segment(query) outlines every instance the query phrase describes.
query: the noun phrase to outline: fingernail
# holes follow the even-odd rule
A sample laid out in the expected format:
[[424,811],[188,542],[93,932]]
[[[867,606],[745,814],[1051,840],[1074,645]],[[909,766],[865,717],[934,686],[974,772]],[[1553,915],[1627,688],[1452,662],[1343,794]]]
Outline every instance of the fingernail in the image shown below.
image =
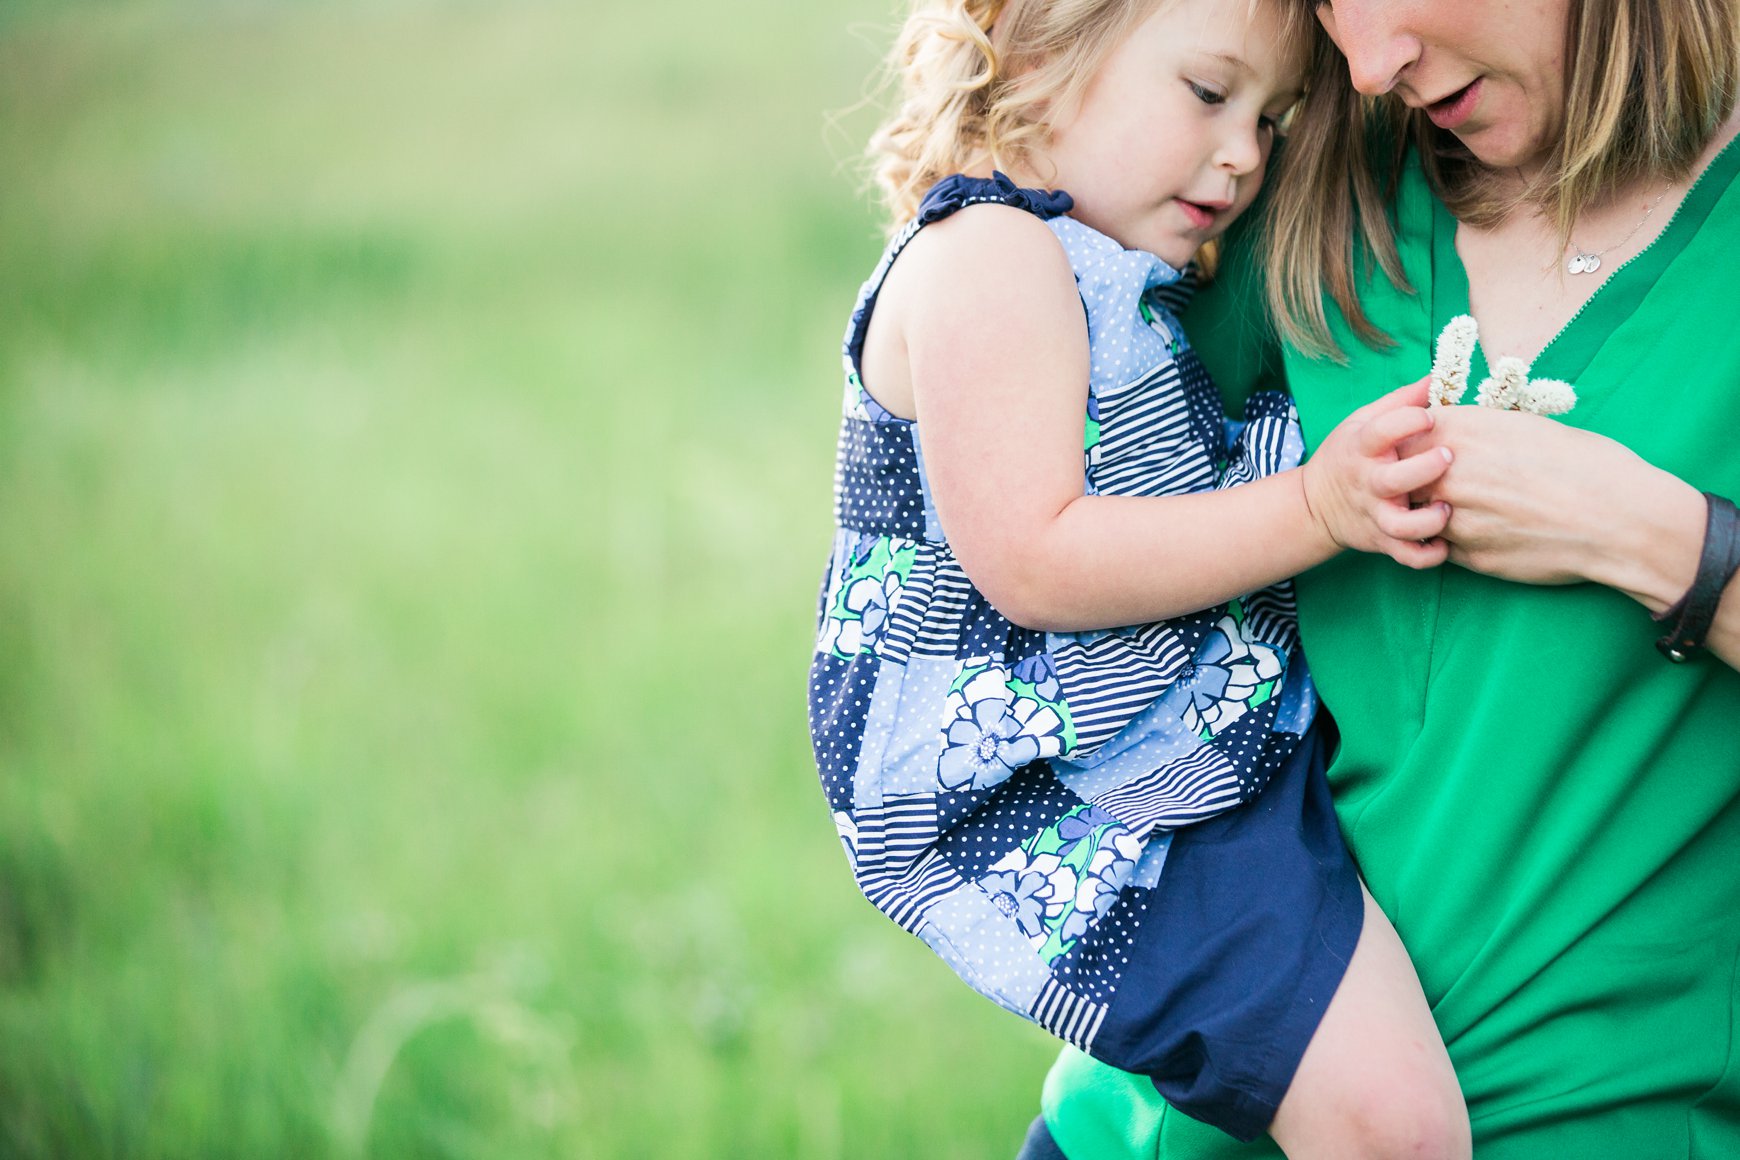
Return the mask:
[[1451,450],[1447,447],[1440,447],[1439,452],[1446,463],[1453,462],[1453,457]]
[[1440,501],[1438,505],[1447,520],[1453,513],[1450,503]]

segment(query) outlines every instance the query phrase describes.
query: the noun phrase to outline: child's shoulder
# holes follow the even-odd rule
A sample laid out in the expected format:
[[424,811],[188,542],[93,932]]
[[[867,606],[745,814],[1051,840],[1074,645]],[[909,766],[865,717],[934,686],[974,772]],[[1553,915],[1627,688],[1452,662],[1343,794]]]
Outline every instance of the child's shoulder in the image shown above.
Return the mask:
[[1062,244],[1041,218],[1024,209],[988,202],[971,204],[926,225],[908,242],[881,284],[862,355],[862,379],[884,407],[900,417],[917,417],[915,382],[921,373],[944,379],[971,378],[1005,380],[1019,377],[1057,352],[1064,365],[1087,361],[1087,327],[1072,267]]
[[1047,221],[1024,209],[995,202],[971,203],[920,230],[901,254],[907,280],[934,285],[948,293],[1003,296],[1012,291],[1049,285],[1073,287],[1075,281],[1067,251]]

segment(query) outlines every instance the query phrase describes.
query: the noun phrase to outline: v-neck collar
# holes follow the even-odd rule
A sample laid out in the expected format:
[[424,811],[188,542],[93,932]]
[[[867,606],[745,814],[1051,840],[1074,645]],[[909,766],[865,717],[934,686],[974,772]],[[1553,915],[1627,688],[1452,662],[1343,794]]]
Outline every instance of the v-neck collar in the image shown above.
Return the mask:
[[[1532,363],[1533,375],[1575,382],[1616,327],[1636,311],[1660,276],[1695,236],[1740,169],[1740,135],[1729,141],[1700,173],[1665,228],[1650,245],[1614,270],[1546,345]],[[1428,197],[1432,218],[1431,331],[1427,341],[1431,344],[1453,316],[1470,312],[1470,293],[1467,271],[1455,247],[1457,221],[1436,197]],[[1470,377],[1472,382],[1480,382],[1490,373],[1483,348],[1476,346]]]

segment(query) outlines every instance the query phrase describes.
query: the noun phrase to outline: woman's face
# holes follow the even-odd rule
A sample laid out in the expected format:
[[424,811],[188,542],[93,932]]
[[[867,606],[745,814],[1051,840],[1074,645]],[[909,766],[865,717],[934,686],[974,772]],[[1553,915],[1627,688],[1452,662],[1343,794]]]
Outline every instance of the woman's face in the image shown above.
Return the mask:
[[1333,0],[1317,5],[1318,16],[1348,62],[1354,87],[1364,94],[1394,93],[1408,106],[1424,109],[1434,124],[1455,134],[1482,164],[1495,168],[1529,167],[1545,158],[1559,129],[1563,105],[1564,49],[1570,0]]

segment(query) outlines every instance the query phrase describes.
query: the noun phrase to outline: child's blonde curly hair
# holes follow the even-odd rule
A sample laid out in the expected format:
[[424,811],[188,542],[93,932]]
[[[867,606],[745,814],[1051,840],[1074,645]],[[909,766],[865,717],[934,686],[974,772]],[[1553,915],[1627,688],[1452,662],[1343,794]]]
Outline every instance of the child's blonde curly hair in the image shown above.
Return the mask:
[[[1146,19],[1170,0],[916,0],[886,61],[888,84],[900,86],[900,105],[871,138],[868,152],[895,230],[912,218],[925,191],[944,176],[984,168],[1026,168],[1047,141],[1049,124],[1070,115],[1106,57]],[[1313,43],[1307,29],[1316,25],[1307,0],[1244,0],[1249,14],[1268,7],[1279,19],[1280,31],[1302,70]]]
[[900,85],[900,105],[871,138],[869,149],[875,176],[896,228],[914,216],[923,194],[940,178],[981,167],[1026,168],[1035,148],[1045,145],[1048,120],[1066,114],[1080,98],[1104,58],[1165,0],[916,0],[887,61],[888,72]]

